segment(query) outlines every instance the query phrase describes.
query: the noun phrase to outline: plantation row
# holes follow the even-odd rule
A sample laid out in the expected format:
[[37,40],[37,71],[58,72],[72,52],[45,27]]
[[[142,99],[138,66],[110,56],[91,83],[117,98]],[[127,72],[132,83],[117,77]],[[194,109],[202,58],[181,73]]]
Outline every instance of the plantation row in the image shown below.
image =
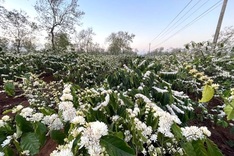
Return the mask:
[[[214,124],[218,124],[227,127],[234,127],[230,120],[234,119],[234,64],[234,57],[227,55],[223,56],[209,55],[203,57],[190,53],[177,53],[177,55],[162,55],[154,57],[114,56],[94,55],[71,53],[53,55],[40,53],[36,54],[14,55],[7,53],[0,53],[0,89],[10,97],[16,97],[23,96],[27,98],[28,104],[20,103],[11,109],[4,110],[1,115],[0,126],[0,155],[37,155],[49,139],[54,140],[58,146],[50,155],[93,155],[127,156],[142,155],[168,155],[211,156],[222,155],[222,153],[210,138],[212,134],[207,127],[192,125],[191,121],[211,120]],[[215,97],[225,102],[213,108],[214,114],[210,114],[208,102]],[[43,79],[48,75],[52,76],[54,81]],[[22,95],[16,94],[19,89]],[[200,108],[201,113],[195,113]]]

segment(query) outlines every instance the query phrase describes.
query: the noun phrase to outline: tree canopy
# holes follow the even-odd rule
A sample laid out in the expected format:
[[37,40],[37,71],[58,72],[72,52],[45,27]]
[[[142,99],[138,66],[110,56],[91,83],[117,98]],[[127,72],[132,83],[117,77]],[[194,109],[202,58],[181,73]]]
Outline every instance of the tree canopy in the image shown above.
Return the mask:
[[23,46],[24,41],[26,38],[29,39],[33,32],[37,29],[37,25],[33,22],[30,21],[29,17],[25,11],[19,10],[20,11],[13,9],[15,10],[9,11],[4,8],[3,9],[2,20],[5,21],[1,23],[1,26],[5,37],[6,37],[11,41],[12,45],[18,53],[19,53],[21,49]]
[[79,5],[78,4],[78,0],[37,0],[35,7],[36,12],[37,10],[38,16],[38,22],[40,23],[40,27],[45,30],[46,30],[51,40],[52,49],[56,50],[55,39],[55,34],[58,32],[64,32],[62,33],[74,31],[75,25],[79,25],[79,21],[83,14],[85,13],[78,9]]
[[132,43],[135,36],[134,34],[130,34],[127,32],[120,31],[116,33],[113,33],[109,36],[108,36],[106,40],[109,44],[108,50],[111,54],[115,54],[126,53],[132,52],[132,48],[130,47],[130,43]]

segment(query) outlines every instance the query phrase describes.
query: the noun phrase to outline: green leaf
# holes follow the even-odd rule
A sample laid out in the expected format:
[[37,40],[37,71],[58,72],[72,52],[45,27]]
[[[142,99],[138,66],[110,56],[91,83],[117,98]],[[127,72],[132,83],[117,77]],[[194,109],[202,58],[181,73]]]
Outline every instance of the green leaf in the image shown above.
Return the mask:
[[173,133],[174,134],[176,138],[181,139],[183,136],[180,128],[177,124],[173,124],[171,128]]
[[224,107],[224,112],[226,113],[228,121],[229,120],[234,119],[234,99],[232,102]]
[[4,89],[7,94],[7,95],[12,96],[16,95],[15,94],[15,87],[13,83],[14,82],[8,82],[10,81],[4,83]]
[[109,135],[107,136],[105,136],[100,139],[101,144],[106,148],[108,154],[112,156],[135,156],[134,150],[125,142],[121,139],[115,136]]
[[30,133],[26,133],[26,134],[22,136],[20,144],[22,149],[25,150],[29,150],[31,155],[35,155],[35,154],[39,153],[40,143],[38,138],[36,134],[31,132]]
[[134,104],[130,99],[126,97],[122,94],[119,95],[121,96],[119,96],[121,100],[123,100],[124,103],[129,107],[134,106]]
[[117,137],[121,139],[124,139],[124,136],[123,132],[119,131],[121,132],[111,132],[110,134]]
[[33,127],[32,127],[31,123],[21,116],[17,114],[15,118],[16,122],[16,124],[22,132],[32,132],[33,131]]
[[221,126],[225,128],[229,126],[228,122],[225,121],[221,119],[220,118],[217,122],[217,125]]
[[51,138],[57,142],[59,144],[63,144],[64,143],[64,139],[66,136],[62,131],[58,130],[52,130],[50,133]]
[[74,141],[73,142],[72,147],[72,151],[73,153],[77,153],[79,148],[80,147],[76,145],[80,142],[80,135],[81,137],[80,133],[77,137],[77,139],[76,137]]
[[183,144],[182,147],[184,150],[186,154],[186,155],[191,156],[197,156],[195,151],[193,147],[191,142],[187,142]]
[[35,125],[35,132],[37,135],[39,139],[41,145],[43,145],[45,143],[46,139],[46,135],[47,129],[45,125],[39,122],[38,121]]
[[198,141],[193,141],[192,144],[194,148],[194,150],[196,153],[196,155],[201,156],[209,156],[206,150],[204,145],[204,141],[202,140],[196,140]]
[[48,107],[44,107],[40,109],[40,112],[44,114],[45,115],[50,115],[56,113],[55,110]]
[[4,148],[4,152],[5,156],[11,156],[15,155],[13,149],[7,146]]
[[12,109],[8,109],[6,110],[1,114],[6,114],[12,112]]
[[212,87],[209,85],[205,85],[202,92],[202,99],[198,101],[201,102],[206,102],[210,101],[213,97],[214,95],[214,91],[213,87]]
[[208,154],[210,156],[222,156],[223,155],[219,149],[218,149],[217,145],[213,143],[210,139],[206,139],[206,142]]

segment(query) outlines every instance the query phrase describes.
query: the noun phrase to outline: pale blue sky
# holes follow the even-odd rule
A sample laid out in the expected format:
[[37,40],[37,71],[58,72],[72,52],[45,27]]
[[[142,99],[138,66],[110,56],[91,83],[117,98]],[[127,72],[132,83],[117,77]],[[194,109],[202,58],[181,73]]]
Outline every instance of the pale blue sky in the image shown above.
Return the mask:
[[[167,48],[174,47],[181,47],[185,44],[191,41],[195,41],[197,42],[212,39],[212,35],[214,34],[222,4],[196,22],[170,39],[163,43],[162,42],[196,18],[220,0],[193,0],[188,6],[174,22],[175,22],[187,12],[183,19],[175,24],[171,24],[178,27],[175,29],[170,29],[168,34],[163,38],[160,37],[154,40],[153,40],[175,17],[191,0],[79,0],[80,10],[86,12],[81,21],[84,24],[78,29],[85,29],[91,26],[96,34],[95,39],[101,46],[106,47],[105,39],[113,32],[123,31],[127,31],[136,35],[132,44],[132,48],[136,48],[141,52],[147,52],[149,43],[151,43],[151,48],[155,48],[163,46]],[[9,9],[23,9],[32,17],[36,15],[36,13],[33,7],[36,0],[5,0],[4,6]],[[234,25],[234,0],[229,0],[224,17],[222,28]],[[196,4],[199,3],[189,12],[188,12],[190,8]],[[191,17],[187,17],[196,10],[197,10]],[[203,6],[198,11],[199,6]],[[181,25],[180,23],[187,18]]]

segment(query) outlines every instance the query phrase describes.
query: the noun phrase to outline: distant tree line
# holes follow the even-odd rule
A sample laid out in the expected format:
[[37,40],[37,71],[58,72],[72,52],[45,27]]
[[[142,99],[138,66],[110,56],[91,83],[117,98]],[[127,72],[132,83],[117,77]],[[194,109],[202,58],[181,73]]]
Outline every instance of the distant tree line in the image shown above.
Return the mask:
[[36,22],[33,21],[25,11],[21,10],[8,10],[2,6],[3,1],[0,1],[0,29],[2,33],[0,35],[0,47],[5,50],[14,51],[18,53],[25,51],[26,52],[30,52],[35,51],[38,47],[39,43],[38,38],[42,36],[42,32],[47,32],[46,42],[44,46],[46,50],[47,49],[56,52],[56,51],[67,50],[69,49],[75,51],[90,53],[100,52],[104,52],[112,54],[134,54],[133,50],[130,45],[133,41],[135,35],[127,32],[121,31],[112,33],[105,39],[108,44],[107,52],[105,49],[101,48],[99,44],[94,42],[93,38],[96,35],[92,28],[88,28],[77,32],[77,27],[81,26],[81,18],[85,13],[79,9],[78,0],[37,0],[34,6],[37,13]]

